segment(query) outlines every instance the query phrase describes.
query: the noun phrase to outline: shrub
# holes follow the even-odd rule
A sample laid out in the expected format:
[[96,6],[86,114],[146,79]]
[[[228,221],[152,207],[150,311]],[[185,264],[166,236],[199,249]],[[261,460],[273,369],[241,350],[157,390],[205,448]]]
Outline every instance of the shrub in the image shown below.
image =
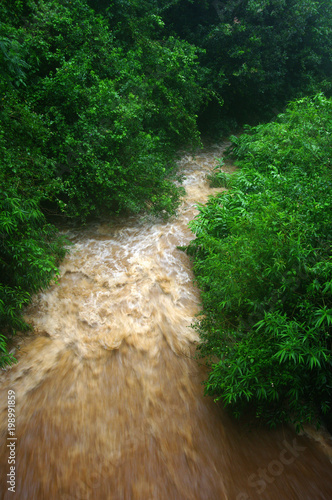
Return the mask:
[[332,131],[332,101],[319,94],[313,99],[305,99],[292,103],[287,110],[276,122],[250,129],[250,133],[234,140],[234,153],[238,156],[240,171],[232,177],[230,190],[211,199],[207,205],[199,208],[200,213],[191,226],[197,237],[186,250],[194,256],[194,268],[198,284],[202,291],[203,317],[196,325],[203,341],[198,348],[202,356],[207,356],[212,369],[206,384],[206,393],[224,401],[238,416],[250,408],[255,410],[255,414],[272,425],[289,420],[299,425],[328,414],[332,403],[331,341],[332,323],[332,267],[331,254],[332,232],[332,187],[329,138]]
[[[2,329],[2,333],[9,337],[18,330],[27,330],[29,327],[22,317],[22,307],[30,301],[31,295],[46,287],[58,273],[57,264],[64,254],[63,240],[58,236],[54,227],[46,222],[44,217],[38,208],[37,202],[33,200],[22,200],[13,190],[7,191],[0,190],[0,322]],[[0,361],[1,366],[12,359],[7,353],[5,345],[5,336],[1,335],[0,342],[2,351]]]

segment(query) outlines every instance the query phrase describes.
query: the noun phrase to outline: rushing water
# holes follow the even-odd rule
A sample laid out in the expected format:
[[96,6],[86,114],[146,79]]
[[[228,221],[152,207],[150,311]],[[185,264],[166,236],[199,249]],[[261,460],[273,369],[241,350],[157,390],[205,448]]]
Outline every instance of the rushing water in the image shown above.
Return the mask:
[[[91,225],[83,230],[68,233],[75,246],[62,265],[60,283],[35,298],[26,315],[35,327],[35,335],[21,342],[17,365],[2,374],[0,435],[3,441],[0,458],[2,477],[0,498],[26,500],[178,500],[331,499],[332,495],[331,464],[320,443],[285,428],[277,431],[254,430],[233,422],[221,408],[203,396],[202,381],[207,373],[192,357],[196,333],[190,326],[199,308],[199,292],[192,283],[193,277],[189,258],[176,247],[187,244],[192,237],[187,225],[196,213],[195,203],[204,202],[213,191],[208,188],[205,177],[215,164],[215,156],[221,156],[223,147],[214,146],[181,160],[187,194],[177,219],[166,223],[137,218]],[[14,390],[16,396],[15,493],[8,491],[5,476],[9,473],[7,438],[7,390]]]

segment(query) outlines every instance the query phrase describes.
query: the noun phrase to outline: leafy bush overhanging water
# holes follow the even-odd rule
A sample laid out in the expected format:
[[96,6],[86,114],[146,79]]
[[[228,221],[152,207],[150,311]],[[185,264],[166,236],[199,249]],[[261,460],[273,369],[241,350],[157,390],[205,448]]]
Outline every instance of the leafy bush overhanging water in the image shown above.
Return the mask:
[[202,356],[207,357],[211,370],[205,385],[206,393],[222,400],[238,416],[249,410],[272,426],[290,420],[299,425],[304,422],[316,421],[331,412],[332,390],[331,335],[332,331],[332,182],[331,159],[332,101],[320,94],[312,99],[302,99],[292,103],[274,122],[248,129],[246,134],[233,138],[233,153],[237,158],[238,172],[227,179],[230,189],[221,193],[199,208],[200,213],[190,225],[197,237],[186,250],[193,256],[196,279],[201,290],[203,303],[202,318],[196,325],[202,340],[199,349]]

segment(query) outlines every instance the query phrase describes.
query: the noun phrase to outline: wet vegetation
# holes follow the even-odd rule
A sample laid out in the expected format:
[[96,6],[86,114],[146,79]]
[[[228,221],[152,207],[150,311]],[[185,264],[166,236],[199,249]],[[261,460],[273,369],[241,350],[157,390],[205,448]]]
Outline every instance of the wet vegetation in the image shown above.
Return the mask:
[[[215,0],[10,0],[0,4],[0,349],[2,366],[14,361],[7,351],[7,342],[16,331],[28,329],[21,312],[33,293],[48,286],[57,277],[57,267],[66,250],[56,228],[57,221],[69,219],[81,223],[95,216],[146,211],[165,217],[175,214],[182,192],[177,179],[175,152],[182,145],[200,145],[200,133],[221,137],[246,122],[252,125],[278,117],[274,122],[247,129],[247,133],[233,140],[232,152],[237,158],[242,171],[231,179],[216,170],[213,181],[217,185],[229,185],[230,191],[210,201],[192,225],[196,238],[188,250],[193,256],[197,280],[202,290],[204,320],[197,324],[203,340],[201,353],[211,359],[211,372],[205,390],[230,405],[238,415],[249,406],[272,425],[291,418],[299,423],[329,412],[331,403],[331,235],[331,183],[330,172],[332,44],[332,6],[330,0]],[[297,99],[281,114],[291,99]]]
[[237,416],[252,411],[271,426],[290,420],[297,424],[330,416],[332,397],[331,342],[332,324],[332,174],[331,167],[332,101],[321,94],[312,99],[306,98],[293,102],[274,122],[250,128],[240,137],[233,137],[232,154],[237,158],[238,172],[228,177],[222,172],[215,171],[214,181],[225,181],[229,187],[200,208],[199,216],[190,224],[197,238],[186,249],[194,258],[194,268],[198,284],[202,291],[203,319],[195,325],[203,341],[198,348],[201,355],[208,358],[211,369],[205,392],[229,405]]

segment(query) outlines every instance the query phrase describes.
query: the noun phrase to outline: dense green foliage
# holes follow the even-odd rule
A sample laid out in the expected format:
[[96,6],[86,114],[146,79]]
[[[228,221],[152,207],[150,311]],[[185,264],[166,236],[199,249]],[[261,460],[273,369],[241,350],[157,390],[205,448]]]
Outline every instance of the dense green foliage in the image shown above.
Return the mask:
[[1,196],[0,203],[0,320],[2,325],[10,325],[15,329],[26,329],[27,326],[18,312],[29,300],[30,293],[36,292],[42,287],[46,287],[57,272],[56,264],[64,254],[61,239],[55,235],[55,228],[51,225],[46,223],[43,215],[38,208],[34,200],[23,200],[14,192],[5,192],[0,190]]
[[221,193],[200,208],[200,214],[191,224],[197,238],[189,245],[188,252],[194,255],[194,267],[204,306],[201,321],[196,324],[203,341],[199,348],[203,356],[207,356],[212,367],[206,386],[206,393],[224,401],[238,415],[251,409],[271,425],[290,420],[298,424],[328,414],[332,406],[332,368],[331,345],[332,321],[332,171],[331,167],[332,101],[319,94],[313,99],[303,99],[293,103],[274,122],[249,129],[247,134],[233,138],[234,153],[238,159],[239,172],[227,179],[230,189]]
[[188,0],[177,3],[167,11],[167,20],[176,32],[189,41],[204,49],[206,53],[201,56],[201,62],[209,72],[206,85],[224,100],[223,109],[218,108],[216,101],[212,100],[204,116],[204,125],[219,118],[219,127],[223,129],[226,116],[241,122],[273,115],[277,109],[282,109],[286,101],[302,93],[308,94],[322,90],[331,91],[332,63],[331,59],[332,45],[332,4],[330,0]]
[[[16,88],[16,81],[4,91],[1,115],[3,142],[3,168],[1,174],[9,182],[20,176],[19,193],[30,198],[36,190],[46,209],[81,218],[103,211],[141,210],[149,200],[159,210],[173,211],[179,194],[168,179],[173,170],[172,153],[176,144],[197,137],[195,118],[202,96],[198,81],[195,48],[171,37],[155,40],[161,21],[156,15],[143,31],[133,22],[110,31],[107,20],[90,10],[84,0],[56,2],[48,1],[33,2],[26,2],[27,15],[20,18],[17,27],[9,23],[1,27],[7,35],[5,47],[13,47],[17,54],[11,67],[13,81],[19,76],[26,85]],[[119,31],[129,39],[126,44],[114,35]],[[25,69],[19,66],[24,56]],[[12,77],[8,68],[7,80]]]

